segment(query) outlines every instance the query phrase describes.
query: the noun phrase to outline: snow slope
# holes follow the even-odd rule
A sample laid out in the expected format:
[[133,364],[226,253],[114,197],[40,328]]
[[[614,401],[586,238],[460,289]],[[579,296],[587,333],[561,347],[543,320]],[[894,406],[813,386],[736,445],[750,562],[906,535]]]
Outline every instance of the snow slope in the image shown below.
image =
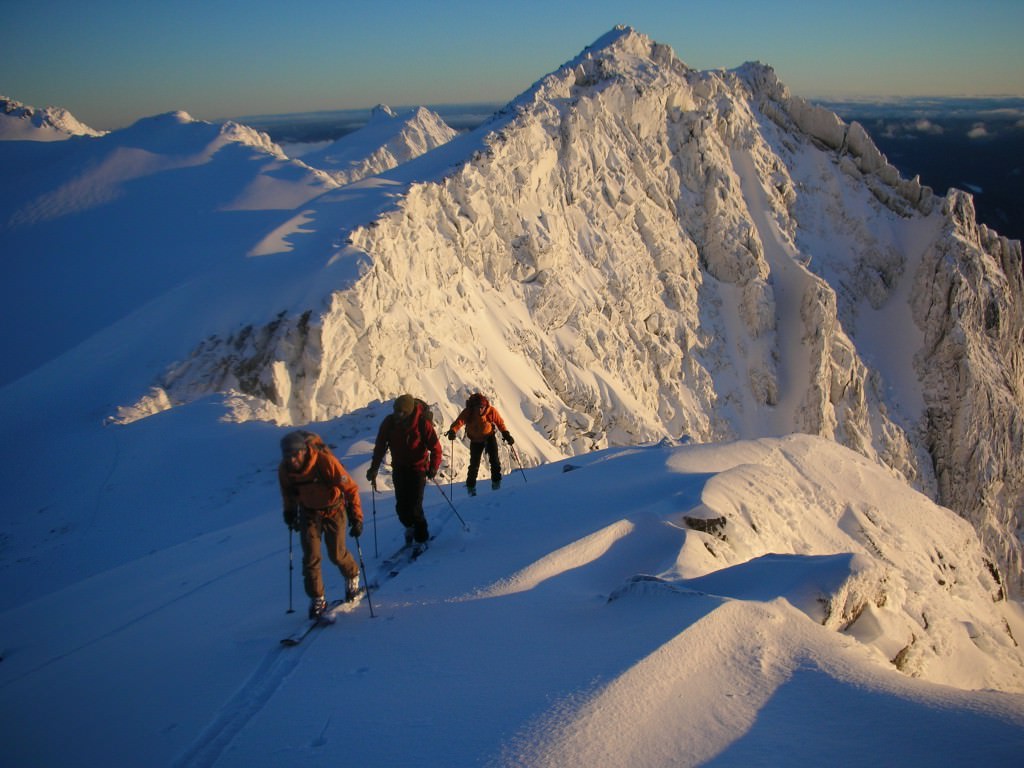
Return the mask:
[[[191,533],[159,541],[151,531],[170,510],[122,512],[109,537],[137,556],[83,580],[67,572],[65,585],[35,601],[10,600],[2,615],[1,710],[7,765],[114,764],[260,766],[348,762],[373,765],[559,765],[659,766],[826,762],[837,765],[1011,764],[1024,744],[1024,658],[1010,635],[1024,632],[1017,604],[991,601],[995,586],[970,526],[860,457],[828,441],[805,436],[704,446],[655,445],[602,451],[508,475],[501,490],[467,498],[460,484],[444,482],[468,531],[436,488],[427,489],[427,513],[435,539],[424,556],[372,593],[372,611],[366,601],[297,648],[282,649],[277,641],[304,624],[301,579],[288,573],[288,535],[277,510],[274,464],[279,429],[215,422],[198,403],[157,416],[163,441],[198,452],[216,443],[218,460],[203,455],[183,470],[126,455],[107,477],[112,489],[137,483],[180,502],[177,518]],[[371,579],[401,538],[385,473],[381,493],[363,493],[367,524],[359,549]],[[357,478],[368,464],[372,429],[383,408],[319,426]],[[112,540],[97,536],[81,556],[107,560]],[[727,519],[716,533],[699,532],[685,520]],[[329,596],[344,588],[340,574],[325,570]],[[457,443],[453,457],[461,480],[467,449]],[[146,433],[147,420],[124,429]],[[103,526],[102,514],[82,526]]]

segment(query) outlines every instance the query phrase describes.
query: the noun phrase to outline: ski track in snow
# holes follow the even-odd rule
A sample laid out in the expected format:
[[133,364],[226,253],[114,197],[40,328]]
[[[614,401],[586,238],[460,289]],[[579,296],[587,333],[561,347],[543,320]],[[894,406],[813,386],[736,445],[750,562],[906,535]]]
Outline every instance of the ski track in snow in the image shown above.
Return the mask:
[[230,578],[273,558],[279,557],[279,552],[272,552],[263,556],[223,572],[196,585],[190,589],[172,597],[101,634],[97,635],[78,645],[54,655],[26,670],[21,674],[6,681],[0,687],[7,687],[52,665],[60,662],[146,621],[149,618],[178,603],[182,602],[195,595],[202,593],[215,583]]
[[[172,765],[183,768],[213,768],[239,733],[259,714],[298,665],[304,655],[328,626],[312,631],[304,641],[297,646],[272,648],[238,691],[218,712],[214,719],[192,744]],[[399,561],[400,573],[390,576],[394,566],[385,567],[390,557],[384,555],[373,579],[366,575],[366,583],[379,585],[374,594],[392,578],[396,578],[411,562]],[[447,514],[441,516],[433,526],[432,537],[436,537],[455,514],[449,507]],[[350,613],[360,608],[367,602],[365,598],[349,605],[341,605],[335,612],[335,616]]]
[[315,638],[311,637],[302,645],[287,649],[281,648],[271,650],[234,697],[222,707],[217,716],[192,745],[173,765],[195,767],[214,766],[235,737],[245,726],[271,699],[282,683],[301,661],[302,655]]

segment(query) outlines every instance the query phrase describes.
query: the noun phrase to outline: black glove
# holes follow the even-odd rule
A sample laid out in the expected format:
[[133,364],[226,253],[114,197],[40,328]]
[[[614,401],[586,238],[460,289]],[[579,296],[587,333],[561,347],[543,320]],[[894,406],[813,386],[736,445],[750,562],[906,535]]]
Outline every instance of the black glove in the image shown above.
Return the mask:
[[431,468],[426,471],[426,477],[431,480],[434,479],[437,473],[437,470]]
[[350,524],[349,533],[353,538],[358,538],[362,535],[363,529],[363,524],[361,520],[353,519]]
[[445,434],[446,437],[450,440],[455,440],[456,436],[456,432],[455,431],[450,429]]
[[505,442],[510,445],[513,445],[515,441],[514,440],[509,431],[502,432],[502,437]]
[[292,510],[286,509],[283,512],[283,518],[286,525],[290,530],[297,531],[300,529],[299,522],[299,516],[297,510],[291,509]]
[[370,483],[374,483],[377,476],[377,468],[372,467],[367,470],[366,474],[366,478]]

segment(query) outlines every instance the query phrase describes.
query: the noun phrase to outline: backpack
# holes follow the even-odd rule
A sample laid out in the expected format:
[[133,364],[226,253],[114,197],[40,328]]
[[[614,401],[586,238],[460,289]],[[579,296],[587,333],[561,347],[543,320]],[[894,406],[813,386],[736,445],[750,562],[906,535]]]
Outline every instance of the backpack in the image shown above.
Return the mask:
[[423,418],[424,421],[433,425],[434,418],[431,406],[421,399],[415,398],[416,403],[421,406]]

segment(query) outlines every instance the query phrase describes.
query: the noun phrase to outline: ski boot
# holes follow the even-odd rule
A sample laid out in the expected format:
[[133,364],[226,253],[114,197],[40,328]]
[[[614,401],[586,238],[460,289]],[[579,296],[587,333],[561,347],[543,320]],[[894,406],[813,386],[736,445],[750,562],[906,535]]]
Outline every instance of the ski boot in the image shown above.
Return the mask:
[[314,620],[319,618],[326,609],[327,605],[326,598],[322,595],[312,599],[309,608],[308,615],[309,619]]
[[359,584],[359,580],[358,576],[350,578],[346,580],[346,596],[345,598],[346,602],[350,602],[356,599],[361,592],[361,588]]

